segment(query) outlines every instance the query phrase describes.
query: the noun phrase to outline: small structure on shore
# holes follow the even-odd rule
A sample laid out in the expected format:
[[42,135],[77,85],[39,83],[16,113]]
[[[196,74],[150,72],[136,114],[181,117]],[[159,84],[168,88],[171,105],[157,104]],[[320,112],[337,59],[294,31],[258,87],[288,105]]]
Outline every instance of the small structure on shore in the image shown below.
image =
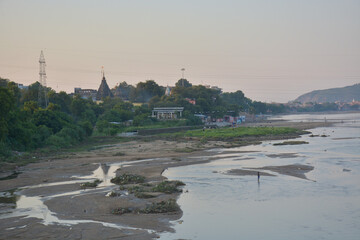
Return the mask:
[[165,95],[168,96],[172,95],[171,94],[171,87],[167,86],[165,91]]
[[171,120],[175,119],[180,118],[182,117],[182,113],[184,109],[184,107],[157,107],[159,108],[154,108],[152,111],[152,117],[155,117],[160,120]]

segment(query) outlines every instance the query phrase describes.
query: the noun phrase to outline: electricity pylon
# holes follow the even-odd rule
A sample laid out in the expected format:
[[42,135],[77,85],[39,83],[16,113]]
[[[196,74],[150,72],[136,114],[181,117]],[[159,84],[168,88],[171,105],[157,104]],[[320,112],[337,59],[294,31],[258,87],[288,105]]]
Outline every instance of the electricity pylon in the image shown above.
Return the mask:
[[40,84],[38,94],[38,103],[40,107],[44,105],[46,109],[48,105],[47,91],[46,80],[46,72],[45,70],[46,64],[43,52],[42,50],[40,56],[39,61],[40,66],[39,75],[39,82]]

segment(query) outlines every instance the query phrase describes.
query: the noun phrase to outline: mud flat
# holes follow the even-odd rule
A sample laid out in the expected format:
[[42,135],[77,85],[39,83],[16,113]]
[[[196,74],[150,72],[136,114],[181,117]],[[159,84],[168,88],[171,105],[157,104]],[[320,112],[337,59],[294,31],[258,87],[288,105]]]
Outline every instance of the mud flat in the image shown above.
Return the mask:
[[276,176],[276,175],[260,171],[251,170],[241,169],[232,169],[228,171],[224,174],[240,176],[257,176],[259,172],[261,176]]
[[278,173],[283,175],[287,175],[303,179],[307,179],[308,178],[304,175],[307,173],[313,170],[314,168],[313,166],[297,164],[291,164],[293,165],[274,166],[269,166],[258,168],[254,168],[254,170],[267,170]]
[[[128,192],[124,191],[118,196],[112,197],[106,196],[114,190],[119,191],[119,186],[110,183],[110,178],[125,173],[137,174],[145,177],[145,183],[155,184],[164,180],[162,173],[166,168],[203,163],[214,160],[214,152],[204,150],[236,146],[233,142],[215,141],[209,141],[203,144],[197,140],[170,141],[155,138],[137,138],[131,141],[100,146],[92,150],[80,152],[59,157],[53,156],[19,168],[20,174],[15,178],[0,181],[0,192],[13,191],[11,196],[17,199],[16,207],[3,201],[0,204],[0,239],[92,239],[116,238],[129,239],[151,239],[156,238],[158,234],[165,231],[169,232],[173,231],[170,221],[178,220],[182,215],[181,210],[175,212],[148,214],[137,212],[132,212],[121,214],[112,214],[113,210],[121,208],[134,209],[143,209],[154,203],[178,198],[180,193],[164,194],[158,194],[153,198],[140,199]],[[266,167],[262,169],[234,170],[232,174],[252,174],[260,170],[272,171],[304,178],[304,172],[312,170],[308,166]],[[103,181],[97,187],[82,189],[79,184],[95,180]],[[252,144],[254,140],[259,141],[271,139],[271,135],[264,137],[251,137],[242,139],[248,144]],[[315,123],[301,123],[298,129],[313,128]],[[286,136],[273,136],[277,139],[286,139]],[[193,149],[190,151],[183,151],[183,149]],[[183,189],[186,195],[186,185]],[[292,138],[297,136],[288,136]]]

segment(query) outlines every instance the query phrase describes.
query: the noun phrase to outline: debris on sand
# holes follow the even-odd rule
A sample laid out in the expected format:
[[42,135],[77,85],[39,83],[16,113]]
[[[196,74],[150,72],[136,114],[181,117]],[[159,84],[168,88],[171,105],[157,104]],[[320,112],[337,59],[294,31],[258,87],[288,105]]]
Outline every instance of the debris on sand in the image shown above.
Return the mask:
[[288,145],[298,145],[305,144],[309,144],[309,142],[303,141],[285,141],[281,143],[276,143],[272,144],[275,146]]

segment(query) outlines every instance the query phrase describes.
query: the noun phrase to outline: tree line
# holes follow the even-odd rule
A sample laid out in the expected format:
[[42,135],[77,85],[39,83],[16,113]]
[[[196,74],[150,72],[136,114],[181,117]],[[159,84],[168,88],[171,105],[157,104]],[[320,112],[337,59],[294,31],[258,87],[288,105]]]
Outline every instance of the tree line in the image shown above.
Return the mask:
[[[114,135],[124,130],[128,121],[134,127],[188,125],[202,124],[200,120],[194,114],[205,114],[215,118],[222,117],[226,115],[237,115],[241,112],[258,113],[264,113],[269,111],[280,112],[284,110],[282,107],[254,101],[246,97],[241,90],[231,93],[223,93],[218,89],[207,88],[200,85],[193,85],[185,79],[180,79],[172,90],[169,96],[164,95],[166,87],[160,86],[152,79],[133,86],[123,82],[111,90],[119,97],[111,98],[106,98],[98,104],[90,99],[85,99],[78,95],[70,95],[63,91],[57,92],[47,87],[47,96],[49,103],[47,107],[40,103],[38,94],[44,90],[39,82],[32,83],[27,89],[20,89],[15,82],[0,78],[0,157],[9,157],[13,151],[30,151],[34,149],[45,147],[55,149],[71,146],[91,136],[106,135]],[[150,117],[153,107],[169,107],[172,106],[181,106],[185,109],[182,121],[162,122]],[[196,104],[189,103],[189,99],[194,100]]]

